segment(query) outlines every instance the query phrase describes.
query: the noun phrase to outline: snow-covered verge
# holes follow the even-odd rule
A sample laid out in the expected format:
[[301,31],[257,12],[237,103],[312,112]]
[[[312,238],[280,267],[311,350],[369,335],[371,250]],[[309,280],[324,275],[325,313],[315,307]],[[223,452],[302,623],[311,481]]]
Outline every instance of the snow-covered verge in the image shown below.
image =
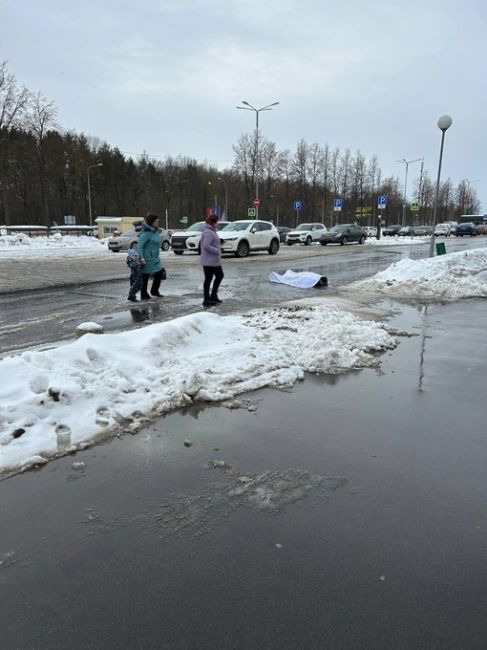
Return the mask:
[[196,401],[217,402],[263,386],[289,387],[307,372],[338,373],[375,365],[379,362],[372,352],[393,348],[397,344],[383,323],[365,321],[329,303],[325,305],[291,306],[237,316],[224,316],[203,312],[136,330],[112,334],[88,334],[67,345],[44,351],[30,351],[0,360],[0,373],[4,380],[0,389],[0,473],[10,473],[43,463],[49,458],[80,448],[121,431],[136,431],[150,418]]
[[366,244],[378,246],[404,245],[425,244],[430,242],[431,237],[429,236],[400,237],[396,235],[397,236],[382,236],[378,241],[376,237],[367,237],[364,243]]
[[62,255],[69,251],[79,254],[91,255],[95,254],[106,254],[107,250],[106,240],[101,241],[95,237],[83,235],[79,236],[67,235],[63,235],[56,233],[50,236],[37,236],[31,237],[23,233],[16,233],[16,234],[0,236],[0,256],[17,257],[38,257],[40,253],[43,256],[50,256]]
[[402,259],[370,278],[350,284],[348,289],[375,292],[394,298],[407,300],[450,301],[473,297],[487,297],[487,248],[456,252],[424,259]]

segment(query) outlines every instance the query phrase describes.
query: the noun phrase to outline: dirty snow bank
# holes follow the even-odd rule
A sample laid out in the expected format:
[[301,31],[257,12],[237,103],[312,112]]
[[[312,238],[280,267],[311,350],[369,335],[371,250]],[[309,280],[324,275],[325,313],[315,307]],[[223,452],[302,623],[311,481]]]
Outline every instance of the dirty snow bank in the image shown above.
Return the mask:
[[280,308],[238,316],[224,316],[203,312],[152,325],[138,330],[105,335],[88,334],[68,345],[44,351],[30,351],[0,360],[0,375],[9,380],[0,387],[0,471],[13,471],[44,462],[48,458],[109,436],[118,430],[135,431],[151,416],[162,414],[195,401],[218,401],[265,386],[289,386],[309,372],[338,373],[377,364],[377,358],[369,353],[394,347],[396,343],[383,324],[363,320],[332,305]]
[[14,233],[16,234],[0,236],[0,255],[2,258],[9,257],[38,257],[40,253],[44,257],[59,256],[68,252],[72,252],[78,255],[106,254],[107,246],[105,241],[101,241],[95,237],[83,235],[79,236],[67,235],[63,235],[56,233],[50,236],[38,236],[30,237],[26,234],[22,233]]
[[431,258],[415,260],[406,258],[394,263],[386,269],[370,278],[349,285],[349,290],[362,290],[375,292],[399,299],[450,301],[472,297],[487,297],[487,248],[482,248],[452,253]]

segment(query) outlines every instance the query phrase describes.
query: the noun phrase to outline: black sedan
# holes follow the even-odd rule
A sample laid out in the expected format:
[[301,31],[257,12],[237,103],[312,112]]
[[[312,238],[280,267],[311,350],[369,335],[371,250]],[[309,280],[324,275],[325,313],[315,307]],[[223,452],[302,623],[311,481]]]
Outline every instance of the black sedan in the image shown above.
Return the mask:
[[342,245],[353,242],[358,242],[359,244],[363,244],[366,238],[366,236],[363,230],[360,226],[352,224],[343,224],[341,225],[336,225],[327,232],[321,235],[319,240],[320,244],[324,246],[328,244],[336,243]]
[[280,226],[277,229],[279,233],[279,238],[281,243],[286,243],[286,239],[287,235],[292,229],[288,227]]

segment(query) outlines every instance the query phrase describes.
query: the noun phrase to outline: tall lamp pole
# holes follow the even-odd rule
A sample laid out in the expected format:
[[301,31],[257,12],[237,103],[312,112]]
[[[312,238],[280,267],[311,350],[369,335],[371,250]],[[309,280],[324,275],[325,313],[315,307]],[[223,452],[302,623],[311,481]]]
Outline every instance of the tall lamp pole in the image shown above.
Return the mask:
[[259,202],[258,203],[259,196],[259,112],[271,110],[273,107],[279,104],[279,102],[275,102],[258,109],[252,106],[249,102],[243,100],[240,102],[246,106],[237,106],[236,109],[254,111],[256,115],[256,144],[255,167],[255,185],[256,213],[256,217],[258,220]]
[[97,163],[99,164],[95,164],[88,166],[87,171],[88,196],[89,212],[89,225],[92,226],[92,211],[91,194],[90,173],[90,169],[97,167],[102,167],[104,163]]
[[432,229],[433,228],[430,242],[429,257],[434,257],[434,232],[436,224],[440,180],[445,134],[448,129],[452,124],[452,118],[448,115],[443,115],[437,120],[437,125],[442,132],[437,179],[434,202]]
[[218,177],[217,180],[223,182],[225,187],[225,220],[228,220],[228,194],[227,181],[222,177]]
[[408,170],[409,164],[423,160],[421,158],[407,161],[404,157],[403,159],[394,161],[400,163],[405,164],[405,176],[404,197],[403,201],[402,220],[402,226],[405,226],[405,217],[407,201],[407,188]]
[[471,193],[471,185],[474,183],[479,182],[480,179],[471,180],[469,179],[465,179],[467,184],[467,205],[466,210],[471,210],[472,209],[471,204],[472,206],[471,198],[472,194]]

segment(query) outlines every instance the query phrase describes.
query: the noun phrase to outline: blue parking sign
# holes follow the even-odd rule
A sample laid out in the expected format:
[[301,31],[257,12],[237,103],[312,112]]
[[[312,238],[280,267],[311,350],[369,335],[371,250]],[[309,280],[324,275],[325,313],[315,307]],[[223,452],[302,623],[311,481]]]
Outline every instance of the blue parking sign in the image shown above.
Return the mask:
[[386,195],[382,195],[378,196],[378,207],[379,209],[383,209],[386,207],[388,198]]
[[298,200],[294,202],[294,210],[297,211],[302,209],[302,201]]
[[334,201],[334,211],[342,211],[343,199],[339,198],[335,198]]

